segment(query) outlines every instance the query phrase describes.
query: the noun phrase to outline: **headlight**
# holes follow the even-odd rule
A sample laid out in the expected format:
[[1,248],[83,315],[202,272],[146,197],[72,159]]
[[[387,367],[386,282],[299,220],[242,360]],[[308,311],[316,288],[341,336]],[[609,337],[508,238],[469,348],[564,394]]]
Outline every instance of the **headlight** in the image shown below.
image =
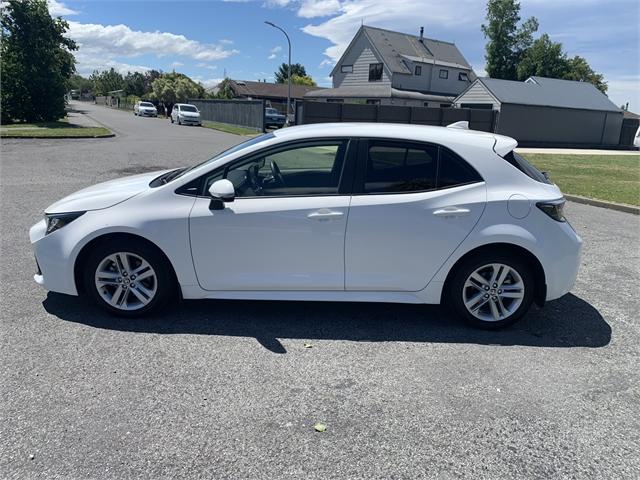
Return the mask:
[[73,212],[57,214],[45,214],[45,217],[47,225],[45,234],[49,234],[65,226],[84,214],[87,212],[82,211],[80,212]]

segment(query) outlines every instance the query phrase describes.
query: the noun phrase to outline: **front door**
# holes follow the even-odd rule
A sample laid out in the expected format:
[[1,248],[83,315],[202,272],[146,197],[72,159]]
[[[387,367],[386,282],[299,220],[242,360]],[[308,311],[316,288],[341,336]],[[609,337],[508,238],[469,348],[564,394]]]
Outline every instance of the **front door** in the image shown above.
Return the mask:
[[363,143],[360,152],[358,178],[351,204],[345,246],[346,289],[357,291],[418,291],[424,289],[432,277],[475,226],[485,208],[486,196],[485,185],[478,173],[460,157],[447,149],[434,145],[396,141],[371,140]]
[[225,204],[224,210],[209,210],[209,198],[197,198],[190,217],[190,231],[193,260],[199,283],[205,290],[344,290],[344,241],[350,198],[349,193],[342,193],[340,188],[348,143],[345,139],[291,145],[236,161],[231,165],[218,170],[205,179],[204,192],[216,180],[227,177],[235,186],[236,200]]

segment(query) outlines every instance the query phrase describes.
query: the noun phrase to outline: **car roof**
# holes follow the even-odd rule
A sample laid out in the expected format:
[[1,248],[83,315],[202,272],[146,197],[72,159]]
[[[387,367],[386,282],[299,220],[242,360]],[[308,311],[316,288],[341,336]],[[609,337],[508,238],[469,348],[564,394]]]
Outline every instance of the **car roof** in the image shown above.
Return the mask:
[[365,137],[410,140],[435,143],[443,145],[460,144],[462,143],[480,148],[489,148],[501,155],[508,153],[517,146],[517,141],[512,138],[492,133],[460,128],[454,128],[409,124],[381,123],[368,123],[364,122],[352,123],[325,123],[302,125],[278,130],[274,132],[276,137],[284,140],[307,139],[311,137]]

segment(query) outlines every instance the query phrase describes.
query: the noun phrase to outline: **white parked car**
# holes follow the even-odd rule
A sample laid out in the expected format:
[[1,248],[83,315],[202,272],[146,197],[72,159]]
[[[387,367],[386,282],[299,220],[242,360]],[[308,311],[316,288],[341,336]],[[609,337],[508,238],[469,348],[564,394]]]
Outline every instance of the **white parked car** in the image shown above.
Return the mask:
[[134,106],[134,115],[139,116],[146,116],[157,117],[158,115],[157,109],[152,103],[143,101],[137,101]]
[[198,109],[194,105],[178,103],[174,105],[171,114],[171,123],[176,123],[180,125],[184,124],[187,125],[196,125],[201,126],[202,124],[200,113]]
[[517,141],[499,135],[440,127],[343,123],[296,126],[253,138],[197,166],[128,177],[86,188],[46,208],[45,218],[29,230],[39,268],[34,280],[47,289],[70,295],[86,294],[107,311],[126,316],[144,315],[181,296],[187,299],[250,299],[419,303],[431,304],[446,303],[461,317],[475,325],[490,328],[505,326],[522,317],[534,301],[540,304],[561,297],[572,288],[578,269],[582,241],[563,216],[564,198],[556,185],[513,151]]

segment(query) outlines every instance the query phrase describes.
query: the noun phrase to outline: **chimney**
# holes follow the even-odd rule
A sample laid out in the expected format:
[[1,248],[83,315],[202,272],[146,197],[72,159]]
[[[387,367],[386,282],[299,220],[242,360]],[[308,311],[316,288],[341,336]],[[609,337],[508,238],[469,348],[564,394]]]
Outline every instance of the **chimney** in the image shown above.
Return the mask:
[[423,40],[424,28],[422,25],[420,28],[420,36],[419,40],[422,44]]

